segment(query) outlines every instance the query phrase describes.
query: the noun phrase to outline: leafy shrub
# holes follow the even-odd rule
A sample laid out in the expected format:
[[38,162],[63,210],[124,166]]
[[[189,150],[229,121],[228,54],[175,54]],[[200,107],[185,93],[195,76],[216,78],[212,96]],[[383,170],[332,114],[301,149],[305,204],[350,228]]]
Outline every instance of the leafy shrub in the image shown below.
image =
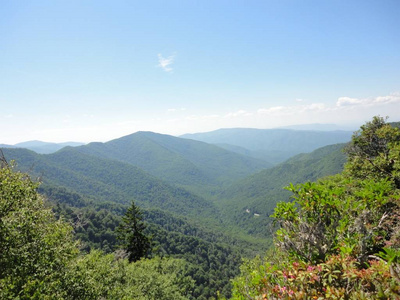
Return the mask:
[[275,242],[275,254],[269,256],[263,261],[259,259],[248,262],[242,266],[242,275],[234,281],[234,299],[400,299],[400,192],[399,177],[400,130],[386,124],[383,118],[376,117],[361,128],[360,132],[356,132],[351,143],[347,148],[349,159],[342,174],[312,183],[308,183],[287,187],[293,194],[294,202],[278,203],[273,216],[278,226]]

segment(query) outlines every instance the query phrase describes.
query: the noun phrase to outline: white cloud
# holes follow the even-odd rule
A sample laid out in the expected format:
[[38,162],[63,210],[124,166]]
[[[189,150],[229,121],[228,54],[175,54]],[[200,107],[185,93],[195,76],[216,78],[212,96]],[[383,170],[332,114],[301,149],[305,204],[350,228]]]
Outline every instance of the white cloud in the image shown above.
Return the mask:
[[400,93],[394,93],[388,96],[382,96],[376,97],[373,101],[374,104],[383,104],[396,103],[400,103]]
[[174,61],[175,55],[172,55],[166,58],[165,58],[160,54],[158,54],[158,60],[159,64],[157,66],[162,68],[164,71],[168,72],[172,72],[173,70],[171,66],[172,65]]
[[358,99],[360,98],[341,97],[337,99],[336,105],[337,107],[350,106],[360,106],[367,107],[376,106],[380,106],[389,104],[400,103],[400,93],[395,93],[385,96],[380,96],[373,98],[364,98]]
[[362,103],[362,100],[355,98],[345,97],[341,97],[337,99],[336,106],[340,107],[344,106],[348,106],[360,104]]

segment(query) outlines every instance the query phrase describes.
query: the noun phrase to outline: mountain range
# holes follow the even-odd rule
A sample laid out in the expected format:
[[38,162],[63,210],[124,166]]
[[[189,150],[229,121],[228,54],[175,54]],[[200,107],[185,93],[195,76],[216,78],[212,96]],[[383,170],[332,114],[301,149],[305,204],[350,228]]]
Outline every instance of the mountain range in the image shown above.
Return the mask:
[[[236,129],[207,134],[215,141],[218,136],[225,136],[225,141],[236,142],[241,139],[248,142],[247,147],[243,152],[226,150],[227,148],[242,147],[231,145],[224,147],[195,140],[150,132],[139,132],[104,143],[94,143],[72,147],[68,146],[52,154],[40,154],[24,149],[3,148],[7,160],[15,159],[21,169],[27,170],[41,177],[45,184],[64,187],[99,202],[110,202],[126,204],[133,200],[145,208],[157,208],[179,215],[201,220],[208,220],[215,224],[225,224],[228,228],[241,231],[245,234],[268,235],[263,229],[269,221],[269,216],[278,201],[288,200],[287,194],[282,188],[290,183],[302,182],[337,173],[341,171],[345,158],[341,152],[342,144],[327,146],[307,154],[298,154],[287,161],[274,166],[266,161],[246,155],[248,148],[264,147],[274,144],[263,137],[271,137],[282,146],[290,142],[285,140],[298,133],[294,141],[300,149],[311,149],[328,141],[345,140],[349,133],[345,132],[317,132],[286,130],[282,129],[273,131]],[[295,152],[292,145],[289,150]],[[274,149],[279,149],[275,144]]]
[[221,129],[214,131],[202,133],[189,134],[185,134],[180,137],[184,138],[201,141],[212,144],[215,144],[228,150],[264,160],[274,164],[280,163],[297,154],[310,152],[324,146],[339,143],[345,143],[350,141],[353,132],[340,130],[330,131],[304,130],[282,129],[263,129],[241,128],[232,128],[228,129]]
[[71,146],[74,147],[84,145],[84,143],[75,142],[53,143],[44,142],[34,140],[36,141],[30,141],[18,143],[14,145],[0,144],[0,148],[25,148],[37,152],[35,153],[45,154],[49,154],[57,151],[67,146]]

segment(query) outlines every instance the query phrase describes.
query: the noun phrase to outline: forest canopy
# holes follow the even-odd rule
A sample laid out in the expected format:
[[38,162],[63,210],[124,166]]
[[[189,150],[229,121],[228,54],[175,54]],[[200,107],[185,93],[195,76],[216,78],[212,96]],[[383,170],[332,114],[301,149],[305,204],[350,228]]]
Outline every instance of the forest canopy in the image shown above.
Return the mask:
[[36,191],[38,184],[34,183],[27,174],[16,171],[13,164],[9,165],[3,159],[0,171],[0,299],[7,299],[171,299],[188,299],[193,287],[193,281],[186,273],[186,263],[182,260],[161,258],[143,259],[133,263],[129,263],[128,259],[120,259],[114,254],[105,255],[101,251],[95,250],[87,254],[79,252],[79,243],[73,237],[73,229],[66,221],[61,218],[57,220],[51,210],[44,205],[44,200]]

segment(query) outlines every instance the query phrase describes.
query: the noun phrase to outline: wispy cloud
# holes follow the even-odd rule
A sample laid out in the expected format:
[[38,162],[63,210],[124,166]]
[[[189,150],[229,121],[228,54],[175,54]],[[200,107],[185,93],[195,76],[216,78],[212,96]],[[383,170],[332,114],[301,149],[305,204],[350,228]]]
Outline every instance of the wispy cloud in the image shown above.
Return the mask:
[[172,72],[173,70],[174,69],[170,66],[174,63],[175,55],[172,55],[166,58],[165,58],[160,54],[158,54],[158,60],[159,64],[157,66],[162,68],[165,72]]

